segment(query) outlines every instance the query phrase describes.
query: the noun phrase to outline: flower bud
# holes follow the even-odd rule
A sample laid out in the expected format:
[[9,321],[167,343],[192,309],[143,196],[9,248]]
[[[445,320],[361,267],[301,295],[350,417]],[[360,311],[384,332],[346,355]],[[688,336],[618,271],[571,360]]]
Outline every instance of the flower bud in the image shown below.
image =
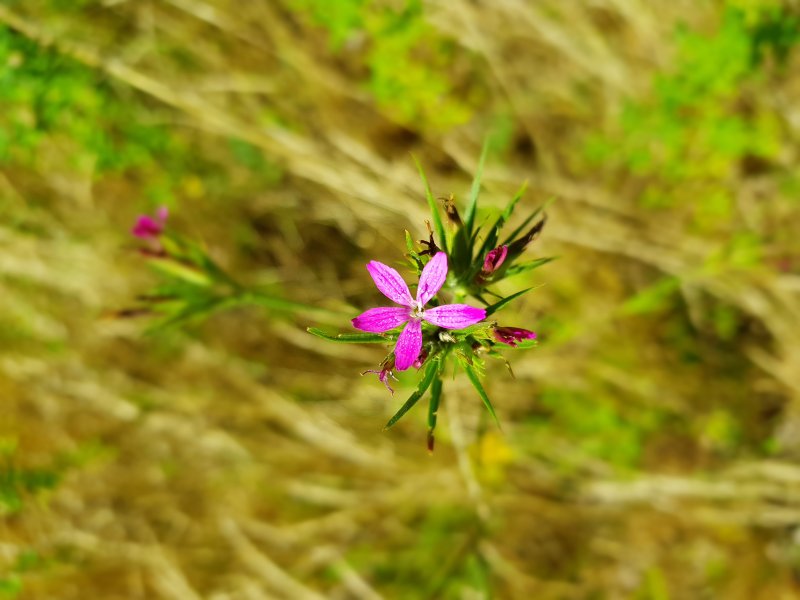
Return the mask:
[[481,275],[486,276],[490,275],[500,268],[504,262],[508,253],[508,248],[505,244],[492,250],[486,255],[481,273]]
[[519,342],[526,339],[536,339],[536,333],[525,329],[512,327],[495,327],[493,330],[493,335],[497,341],[511,346],[516,347]]
[[132,235],[141,239],[148,240],[154,240],[158,238],[163,231],[166,225],[166,221],[168,217],[168,209],[165,207],[158,208],[154,217],[147,215],[140,215],[131,231]]
[[428,356],[427,350],[423,348],[420,353],[417,359],[412,363],[412,367],[416,369],[420,369],[423,365]]

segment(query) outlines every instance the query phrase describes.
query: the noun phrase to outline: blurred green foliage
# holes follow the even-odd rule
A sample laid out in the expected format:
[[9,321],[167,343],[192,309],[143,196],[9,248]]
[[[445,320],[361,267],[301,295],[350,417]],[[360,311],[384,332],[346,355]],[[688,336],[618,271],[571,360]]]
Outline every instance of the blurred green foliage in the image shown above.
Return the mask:
[[618,399],[607,393],[592,393],[566,388],[548,388],[537,398],[541,411],[530,419],[528,425],[531,429],[531,437],[538,444],[554,443],[555,439],[548,441],[554,432],[570,446],[570,454],[563,459],[562,468],[568,473],[584,464],[589,457],[601,460],[622,471],[629,471],[638,466],[646,438],[659,429],[664,417],[650,406],[646,408],[631,406],[620,409]]
[[158,117],[160,106],[151,104],[144,98],[131,98],[129,89],[122,92],[101,74],[53,50],[45,48],[7,28],[0,26],[0,101],[4,109],[0,115],[0,166],[19,166],[30,169],[45,168],[42,159],[56,147],[65,154],[71,168],[80,172],[91,172],[93,179],[123,177],[142,184],[142,195],[149,205],[174,205],[180,197],[196,198],[213,192],[221,196],[231,192],[234,165],[242,166],[247,178],[257,180],[262,189],[279,182],[283,174],[275,164],[266,160],[261,151],[243,140],[230,138],[225,153],[209,152],[203,147],[192,146],[189,138],[176,132],[169,119]]
[[35,165],[44,135],[62,139],[78,152],[69,154],[74,167],[93,167],[99,174],[132,170],[149,179],[162,180],[164,172],[185,170],[187,149],[165,126],[146,123],[142,119],[131,118],[130,104],[118,101],[108,81],[60,54],[43,48],[6,28],[0,28],[0,97],[5,109],[0,117],[0,161],[6,164],[12,161],[30,166]]
[[340,54],[346,52],[348,44],[367,47],[362,59],[360,50],[357,61],[362,61],[370,73],[364,84],[383,111],[402,124],[420,126],[424,129],[447,129],[465,122],[472,116],[480,95],[472,84],[467,91],[455,89],[454,83],[447,78],[455,58],[455,44],[428,24],[424,17],[423,1],[419,0],[405,0],[399,3],[387,4],[358,0],[331,3],[327,0],[292,0],[290,5],[301,14],[305,14],[317,25],[328,30],[331,49]]
[[[608,134],[592,133],[588,137],[584,151],[590,160],[623,169],[647,182],[639,200],[645,207],[664,208],[673,206],[678,202],[691,202],[696,226],[706,230],[727,222],[732,215],[734,192],[719,184],[739,169],[756,168],[747,165],[768,165],[775,159],[784,141],[783,128],[775,111],[756,97],[757,83],[767,76],[763,66],[769,56],[783,61],[800,38],[796,24],[800,16],[780,6],[744,9],[732,6],[724,12],[717,31],[710,35],[682,27],[676,33],[676,59],[669,71],[655,76],[652,97],[627,101],[618,123]],[[684,193],[675,192],[679,186]]]
[[[416,462],[414,452],[422,445],[420,438],[405,437],[402,430],[376,443],[368,432],[375,415],[362,419],[364,405],[382,407],[353,383],[356,370],[348,360],[348,350],[317,354],[317,347],[292,337],[288,327],[273,338],[236,315],[224,323],[233,327],[228,341],[233,353],[250,353],[260,390],[275,388],[288,398],[294,393],[280,382],[312,379],[313,388],[296,407],[300,415],[308,407],[320,410],[314,415],[341,422],[371,452],[381,444],[395,444],[405,462],[398,471],[407,481],[381,466],[378,485],[393,486],[391,500],[368,507],[357,506],[352,521],[359,526],[334,541],[350,562],[379,592],[400,597],[490,597],[503,572],[487,566],[479,543],[489,538],[509,563],[524,573],[538,569],[536,585],[559,579],[563,573],[582,590],[566,597],[611,597],[585,590],[607,586],[626,597],[659,600],[675,597],[693,588],[682,583],[685,573],[666,563],[638,565],[632,560],[643,546],[648,553],[649,526],[658,534],[670,516],[659,509],[655,517],[639,506],[612,505],[595,512],[591,536],[576,554],[557,543],[576,535],[573,517],[587,508],[583,498],[575,502],[564,489],[610,476],[646,478],[662,469],[681,471],[682,480],[693,485],[692,469],[737,467],[736,458],[786,460],[786,443],[775,427],[784,397],[772,375],[754,368],[746,354],[753,348],[771,347],[757,318],[710,294],[704,282],[748,283],[736,275],[773,276],[764,272],[774,242],[793,239],[791,226],[779,228],[772,240],[757,227],[743,226],[735,204],[737,189],[743,179],[768,176],[777,191],[796,204],[800,179],[781,162],[792,142],[785,112],[769,103],[775,82],[792,76],[793,50],[800,39],[800,16],[790,3],[774,0],[729,0],[717,14],[707,2],[702,9],[719,17],[714,27],[692,14],[685,17],[692,21],[664,39],[665,67],[641,93],[624,101],[618,114],[605,113],[598,104],[599,119],[590,121],[583,156],[575,156],[577,148],[561,146],[552,151],[590,174],[586,181],[576,174],[576,196],[596,185],[611,193],[633,189],[639,205],[623,207],[639,221],[657,226],[660,213],[690,225],[712,250],[678,275],[669,275],[624,256],[599,256],[585,250],[596,247],[580,238],[593,233],[578,223],[574,239],[563,246],[578,258],[565,257],[566,264],[537,300],[526,305],[525,314],[532,317],[542,338],[541,353],[549,368],[536,372],[536,386],[515,382],[513,395],[499,395],[487,385],[503,419],[510,406],[519,419],[505,438],[491,429],[468,450],[489,502],[501,498],[497,514],[518,529],[518,546],[479,522],[462,489],[435,489],[441,466],[425,467]],[[308,185],[300,168],[277,202],[287,201],[297,233],[295,246],[278,241],[268,250],[279,234],[272,221],[278,209],[263,189],[285,182],[283,171],[258,147],[231,134],[220,143],[189,116],[168,108],[103,73],[0,27],[0,165],[11,184],[0,193],[0,220],[14,233],[35,236],[47,231],[71,240],[73,227],[88,229],[81,214],[55,227],[31,210],[18,208],[26,201],[35,207],[47,198],[59,199],[60,195],[42,193],[42,187],[52,182],[48,171],[52,163],[93,183],[129,183],[119,195],[108,196],[125,214],[103,213],[94,232],[118,240],[127,232],[118,226],[133,213],[132,203],[172,204],[184,197],[210,201],[196,204],[198,214],[182,213],[188,224],[202,230],[203,222],[218,221],[219,231],[240,231],[259,261],[265,257],[294,276],[306,267],[317,289],[342,282],[348,299],[356,298],[364,276],[361,251],[380,245],[387,223],[369,223],[374,216],[361,217],[362,205],[343,200],[345,185],[332,191],[324,189],[324,173]],[[142,443],[127,455],[141,461],[118,465],[122,475],[117,481],[105,474],[94,491],[120,525],[120,539],[130,542],[127,532],[143,524],[165,535],[158,541],[180,558],[190,583],[202,594],[230,593],[210,580],[208,565],[213,560],[230,567],[231,580],[246,577],[229,555],[235,554],[220,537],[216,511],[205,523],[201,505],[207,502],[233,514],[237,511],[254,522],[270,522],[280,528],[310,530],[304,521],[324,514],[338,517],[348,509],[333,505],[330,514],[311,503],[298,510],[298,502],[264,498],[233,485],[221,486],[208,498],[197,490],[207,483],[217,446],[227,437],[253,454],[251,465],[261,486],[263,470],[269,469],[275,490],[299,474],[326,474],[334,490],[345,489],[357,496],[375,473],[366,466],[351,471],[338,457],[331,461],[324,446],[305,451],[325,437],[324,429],[309,428],[297,439],[289,419],[275,421],[245,385],[219,384],[207,361],[192,369],[193,361],[206,350],[201,334],[193,339],[193,350],[176,363],[176,342],[165,335],[143,342],[113,331],[108,338],[81,345],[79,338],[93,338],[91,318],[79,320],[81,335],[64,334],[63,339],[45,343],[36,326],[37,311],[46,312],[42,285],[17,274],[2,274],[3,293],[21,301],[0,313],[0,344],[14,353],[50,361],[47,351],[57,350],[65,362],[86,360],[99,372],[113,371],[114,381],[126,381],[125,400],[143,410],[143,419],[120,426],[111,416],[98,414],[75,425],[65,424],[64,439],[72,436],[79,450],[68,455],[53,450],[49,460],[38,453],[36,462],[7,443],[0,465],[0,513],[13,533],[17,550],[36,542],[35,514],[51,490],[63,487],[83,500],[85,491],[66,477],[69,470],[116,451],[101,444],[79,443],[86,422],[103,422],[112,443]],[[430,23],[425,2],[414,0],[389,3],[288,0],[296,15],[322,29],[323,46],[332,51],[338,76],[362,86],[388,120],[405,125],[431,154],[423,159],[436,187],[453,172],[436,173],[441,159],[447,166],[448,150],[463,141],[461,130],[439,148],[435,137],[484,113],[483,98],[495,84],[484,72],[473,78],[468,39],[458,40]],[[566,75],[579,69],[555,48],[559,33],[580,31],[561,28],[554,19],[549,39],[517,33],[520,48],[535,44],[543,60],[564,64],[564,82],[553,76],[553,96],[532,103],[531,115],[519,116],[498,93],[498,112],[491,118],[496,128],[488,154],[495,158],[501,149],[512,160],[525,117],[531,130],[558,128],[573,117],[569,113],[572,80]],[[762,516],[754,512],[743,526],[735,521],[740,505],[731,499],[729,513],[712,502],[700,507],[717,509],[734,535],[720,542],[698,530],[691,533],[715,549],[698,562],[708,598],[723,594],[735,570],[764,570],[762,561],[742,569],[737,544],[742,541],[761,558],[780,554],[784,535],[751,526]],[[173,325],[186,325],[192,313],[203,319],[217,308],[238,305],[207,285],[206,281],[174,264],[153,264],[161,277],[153,297],[172,295],[173,304],[161,309],[175,308]],[[49,11],[65,21],[86,19],[98,28],[118,18],[127,33],[139,25],[126,10],[135,3],[102,3],[95,0],[41,0],[37,3],[9,0],[2,6],[42,12],[42,28],[47,30]],[[270,547],[270,534],[257,543],[268,553],[274,550],[278,561],[292,575],[309,578],[311,585],[321,584],[302,557],[332,543],[334,533],[307,534],[294,548]],[[25,575],[47,563],[36,552],[24,550],[0,569],[0,598],[16,598],[29,591]],[[183,48],[185,64],[196,70],[208,56],[211,67],[247,68],[250,52],[223,54],[235,45],[218,30],[220,47]],[[231,111],[241,110],[239,117],[251,117],[255,126],[291,121],[267,100],[247,97],[253,105],[231,103]],[[162,497],[186,519],[187,528],[172,538],[162,528]],[[329,257],[308,231],[332,233],[348,240],[347,253]],[[107,577],[106,566],[117,560],[119,569],[142,569],[123,554],[98,566],[89,561],[81,567],[102,586]],[[174,32],[180,46],[181,20],[188,21],[187,31],[196,32],[196,15],[187,16],[171,5],[170,18],[156,36]],[[279,299],[281,283],[273,283],[276,295],[247,298],[278,314],[298,309]],[[136,66],[167,82],[174,55],[158,46],[152,52],[170,66],[162,72],[146,60]],[[637,21],[608,9],[621,28],[634,38]],[[549,546],[556,541],[552,563],[544,563],[535,555],[538,545]],[[513,507],[518,506],[547,506],[533,517],[520,517]],[[143,427],[166,415],[175,419],[156,433]],[[337,269],[326,274],[311,263],[335,260]],[[206,402],[199,388],[226,399],[235,396],[230,402]],[[434,488],[425,490],[444,503],[440,508],[416,487],[421,482]],[[499,218],[497,209],[478,212],[477,222]],[[231,248],[221,265],[231,256],[236,268],[248,263]],[[327,576],[339,585],[347,576],[331,566]],[[102,6],[103,17],[87,13],[75,16],[82,8]],[[322,112],[340,110],[315,105],[311,86],[307,105]],[[540,184],[546,189],[554,173],[543,167]],[[77,571],[64,589],[87,583]],[[627,513],[637,516],[630,521],[637,534],[626,538]],[[670,239],[664,244],[679,255],[681,239]],[[492,187],[501,188],[500,169],[492,169]],[[692,507],[669,524],[685,519],[694,526]],[[255,217],[270,221],[262,232],[252,227]],[[553,515],[566,514],[567,525],[552,526]],[[189,310],[174,299],[203,300]],[[342,400],[340,413],[328,413],[333,398]],[[595,31],[615,42],[613,26]],[[68,380],[67,367],[52,365],[58,377]],[[655,558],[670,557],[670,544],[663,544]],[[178,424],[194,425],[182,439],[171,436],[182,431]],[[769,495],[763,505],[779,505],[785,498]],[[182,493],[190,498],[191,510],[179,508]],[[15,362],[9,360],[7,370],[12,381],[17,377]],[[683,558],[687,546],[682,539],[673,550]],[[208,211],[212,202],[225,209],[225,216]],[[450,458],[446,443],[433,459]],[[127,494],[138,485],[154,494]],[[631,73],[640,74],[641,64],[630,60]],[[34,413],[32,429],[46,428]],[[783,566],[768,565],[778,574],[769,577],[780,578]],[[529,88],[516,88],[512,77],[509,92],[518,93]],[[244,189],[238,204],[226,201]],[[196,387],[184,387],[184,379],[201,382]],[[567,198],[568,211],[582,205]],[[601,585],[592,580],[598,573],[607,579]],[[155,476],[137,481],[135,476],[153,472]],[[238,22],[234,18],[217,23],[224,27]],[[767,216],[782,224],[778,210]],[[613,370],[622,381],[607,378],[608,370]],[[23,201],[9,200],[17,188]],[[183,544],[190,530],[192,551]],[[327,229],[313,227],[321,219],[326,220]],[[14,245],[9,242],[7,256],[14,258]],[[761,551],[765,538],[770,545],[768,554]],[[74,300],[75,314],[86,307]],[[376,144],[392,145],[375,134]],[[535,190],[542,198],[553,189]],[[113,223],[116,233],[101,233]],[[192,553],[196,547],[204,553],[199,559]],[[349,269],[360,274],[356,285]],[[446,410],[448,394],[442,394],[442,405]],[[655,11],[644,16],[656,19],[661,13]],[[413,480],[419,472],[430,479]],[[533,545],[531,534],[543,536]],[[184,446],[193,457],[181,456]],[[251,31],[246,27],[240,30],[247,38]],[[522,376],[527,365],[520,359]],[[307,196],[320,198],[306,204]],[[469,241],[450,239],[454,245]],[[341,182],[348,166],[343,163]],[[582,27],[592,27],[589,17]],[[514,57],[502,57],[513,65]],[[522,73],[530,65],[519,64]],[[553,16],[561,14],[550,5]],[[780,200],[769,204],[781,208]],[[382,208],[391,209],[391,199]],[[307,454],[317,453],[304,463]],[[110,349],[108,358],[99,356]],[[758,529],[750,538],[749,529]]]
[[29,573],[38,571],[48,566],[46,560],[35,551],[30,549],[21,551],[9,568],[7,568],[5,573],[0,574],[0,600],[9,600],[17,598],[21,595],[24,590],[24,576]]
[[2,447],[0,447],[0,516],[16,513],[23,509],[25,498],[33,496],[42,491],[53,489],[58,483],[60,476],[57,470],[50,468],[25,468],[17,466],[15,459],[17,448],[15,441],[8,439],[2,441]]
[[405,544],[383,548],[377,552],[373,543],[353,549],[349,557],[354,566],[367,573],[384,589],[394,590],[398,595],[413,593],[413,597],[455,600],[462,598],[469,592],[486,594],[490,592],[488,568],[477,550],[481,526],[471,511],[432,506],[425,514],[415,515],[414,536]]

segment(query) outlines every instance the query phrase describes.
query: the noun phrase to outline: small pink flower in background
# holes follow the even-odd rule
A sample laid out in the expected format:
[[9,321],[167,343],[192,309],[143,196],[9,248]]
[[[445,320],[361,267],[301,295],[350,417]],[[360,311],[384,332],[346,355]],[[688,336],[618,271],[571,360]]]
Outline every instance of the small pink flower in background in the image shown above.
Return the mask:
[[448,270],[447,257],[445,253],[439,252],[426,264],[420,276],[416,299],[413,299],[407,285],[396,270],[378,261],[370,261],[367,268],[379,291],[401,307],[382,307],[370,309],[353,319],[352,323],[355,328],[374,333],[385,332],[405,323],[405,327],[399,337],[395,347],[395,366],[398,371],[406,370],[417,360],[422,349],[422,320],[426,321],[440,327],[451,329],[461,329],[472,325],[484,319],[486,315],[486,310],[463,304],[453,304],[443,305],[425,310],[424,305],[435,296],[445,282]]
[[131,231],[134,236],[142,239],[151,240],[155,240],[164,230],[169,213],[167,208],[163,206],[157,209],[155,216],[144,215],[140,215]]
[[491,250],[485,258],[485,259],[481,274],[485,276],[491,274],[501,267],[508,253],[508,247],[504,245]]
[[494,336],[497,341],[511,346],[516,347],[519,342],[526,339],[536,339],[536,333],[525,329],[512,327],[495,327],[493,331]]

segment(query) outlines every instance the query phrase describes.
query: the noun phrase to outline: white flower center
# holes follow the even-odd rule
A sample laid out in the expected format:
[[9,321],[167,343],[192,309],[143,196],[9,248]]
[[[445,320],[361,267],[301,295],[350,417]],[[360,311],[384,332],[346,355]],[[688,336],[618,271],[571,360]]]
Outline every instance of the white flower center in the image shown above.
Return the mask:
[[412,302],[410,314],[411,319],[423,319],[424,308],[422,304],[418,302]]

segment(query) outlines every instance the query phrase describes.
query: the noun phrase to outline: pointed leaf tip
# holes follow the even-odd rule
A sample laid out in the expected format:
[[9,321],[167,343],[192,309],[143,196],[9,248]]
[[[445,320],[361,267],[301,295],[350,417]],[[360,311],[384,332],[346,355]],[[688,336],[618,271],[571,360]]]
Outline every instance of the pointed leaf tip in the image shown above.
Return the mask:
[[467,365],[463,366],[470,381],[480,397],[488,411],[494,420],[499,429],[502,431],[502,427],[491,402],[480,381],[477,374],[473,368]]
[[384,431],[389,429],[407,413],[421,398],[433,382],[435,376],[439,368],[439,359],[431,359],[426,368],[423,378],[414,392],[395,414],[387,423],[383,429]]

